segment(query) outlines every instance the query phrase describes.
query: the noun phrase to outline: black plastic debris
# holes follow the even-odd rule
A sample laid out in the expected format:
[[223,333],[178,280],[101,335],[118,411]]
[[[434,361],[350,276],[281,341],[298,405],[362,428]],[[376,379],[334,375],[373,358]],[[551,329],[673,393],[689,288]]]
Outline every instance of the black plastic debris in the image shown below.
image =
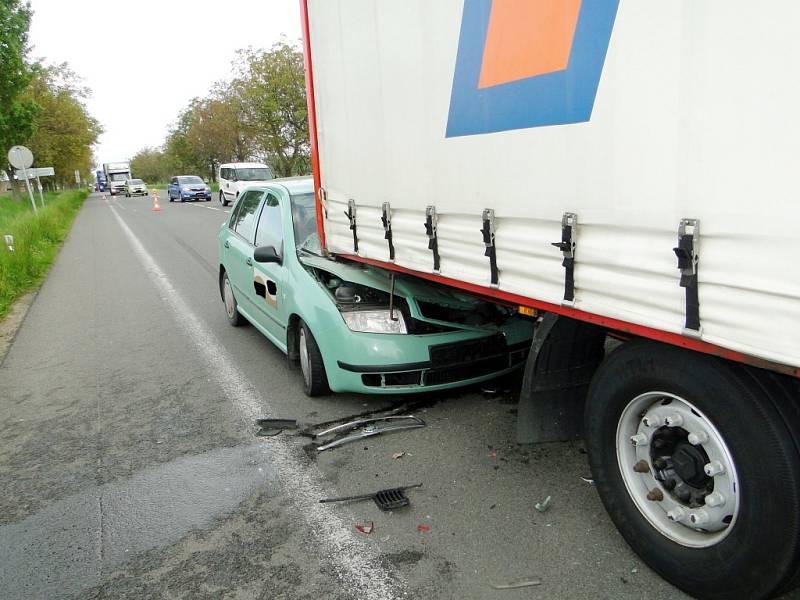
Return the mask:
[[321,499],[319,503],[325,503],[351,501],[359,501],[372,499],[381,511],[390,511],[410,505],[410,501],[405,492],[406,490],[421,487],[422,483],[412,485],[382,490],[372,493],[351,496]]

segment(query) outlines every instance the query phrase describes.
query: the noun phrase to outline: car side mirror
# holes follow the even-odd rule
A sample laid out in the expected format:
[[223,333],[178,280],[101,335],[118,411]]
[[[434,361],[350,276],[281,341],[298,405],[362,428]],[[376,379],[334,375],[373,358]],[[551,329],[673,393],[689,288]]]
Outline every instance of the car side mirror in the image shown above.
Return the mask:
[[276,263],[281,264],[282,260],[273,246],[264,246],[254,249],[254,261],[261,263]]

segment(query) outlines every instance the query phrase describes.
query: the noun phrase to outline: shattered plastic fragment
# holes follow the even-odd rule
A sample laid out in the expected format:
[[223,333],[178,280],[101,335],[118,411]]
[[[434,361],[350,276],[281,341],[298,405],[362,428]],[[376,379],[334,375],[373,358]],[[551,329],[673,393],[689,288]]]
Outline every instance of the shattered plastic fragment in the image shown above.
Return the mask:
[[374,525],[373,521],[368,521],[368,522],[356,524],[355,527],[359,532],[366,534],[371,534],[374,529]]
[[552,505],[552,496],[547,496],[542,502],[538,502],[535,504],[535,508],[538,512],[543,513],[547,511]]
[[419,524],[416,529],[420,532],[426,532],[430,531],[430,526],[426,524]]
[[490,587],[497,590],[516,589],[534,586],[537,586],[541,584],[541,580],[537,579],[530,579],[528,580],[524,580],[513,582],[506,584],[490,584]]
[[594,486],[595,484],[595,480],[589,477],[583,477],[582,475],[581,480],[590,485]]
[[392,454],[392,458],[395,459],[399,459],[405,456],[406,454],[406,452],[404,451],[400,451],[402,452],[399,452]]

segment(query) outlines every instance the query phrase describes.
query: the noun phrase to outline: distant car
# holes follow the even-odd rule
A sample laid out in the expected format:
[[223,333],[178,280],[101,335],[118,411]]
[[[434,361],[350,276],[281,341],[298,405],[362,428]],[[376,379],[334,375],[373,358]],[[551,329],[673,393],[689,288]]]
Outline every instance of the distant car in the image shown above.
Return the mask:
[[200,177],[192,175],[185,175],[172,177],[168,187],[168,195],[170,203],[179,200],[182,202],[192,200],[198,200],[211,201],[211,189]]
[[143,180],[139,179],[128,179],[125,183],[124,194],[125,192],[125,197],[130,197],[136,195],[148,195],[148,189],[146,185]]
[[218,178],[219,184],[219,200],[222,205],[226,206],[237,199],[242,189],[249,186],[267,182],[274,179],[274,174],[267,165],[260,163],[229,163],[220,165]]
[[492,304],[462,292],[398,273],[393,281],[388,271],[321,256],[312,178],[276,179],[269,184],[245,188],[218,235],[220,292],[229,322],[236,327],[248,321],[300,366],[306,393],[313,396],[329,392],[404,393],[447,389],[487,380],[519,368],[525,361],[533,335],[533,320],[517,315],[513,309]]

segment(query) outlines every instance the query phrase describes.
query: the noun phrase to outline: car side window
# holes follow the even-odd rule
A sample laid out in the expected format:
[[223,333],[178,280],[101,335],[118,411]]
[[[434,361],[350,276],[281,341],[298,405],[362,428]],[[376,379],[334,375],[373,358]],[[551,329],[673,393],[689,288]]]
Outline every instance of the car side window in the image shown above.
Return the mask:
[[273,193],[268,192],[265,200],[256,231],[255,242],[256,247],[267,246],[272,246],[280,254],[282,254],[283,233],[280,204],[278,199]]
[[229,169],[225,168],[222,168],[220,174],[221,172],[221,178],[226,180],[229,179],[228,173]]
[[252,190],[245,193],[239,201],[238,206],[233,224],[233,230],[249,242],[253,242],[256,223],[256,212],[264,192]]

